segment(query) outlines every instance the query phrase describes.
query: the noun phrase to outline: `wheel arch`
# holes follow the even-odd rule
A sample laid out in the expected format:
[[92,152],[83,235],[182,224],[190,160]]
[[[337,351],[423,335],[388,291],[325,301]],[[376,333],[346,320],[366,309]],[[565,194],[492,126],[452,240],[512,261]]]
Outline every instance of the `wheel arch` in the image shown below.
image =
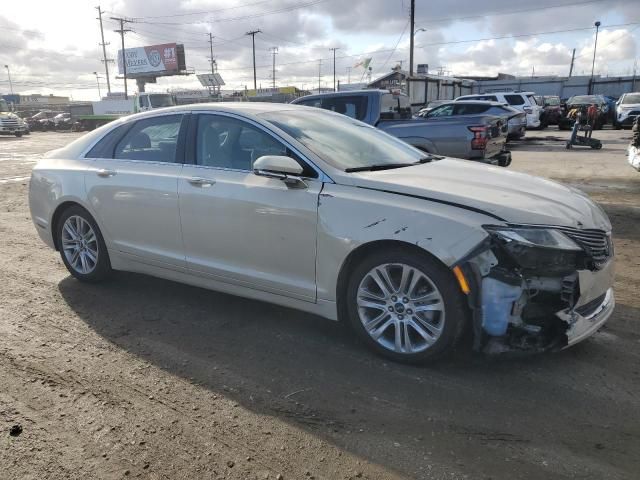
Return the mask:
[[[58,205],[53,212],[51,219],[50,226],[51,231],[54,245],[56,252],[60,250],[59,246],[59,242],[56,234],[59,220],[62,215],[68,208],[76,206],[81,208],[87,212],[91,217],[96,224],[98,224],[97,220],[93,214],[80,202],[75,200],[65,200]],[[99,225],[97,226],[102,230]]]
[[368,255],[386,248],[401,247],[413,252],[417,255],[429,257],[450,272],[452,278],[455,280],[455,276],[448,266],[439,258],[435,255],[421,247],[405,241],[386,239],[381,239],[368,242],[360,245],[351,251],[344,260],[339,270],[336,285],[336,296],[338,319],[340,321],[347,318],[346,303],[346,295],[350,274],[358,263],[364,260]]

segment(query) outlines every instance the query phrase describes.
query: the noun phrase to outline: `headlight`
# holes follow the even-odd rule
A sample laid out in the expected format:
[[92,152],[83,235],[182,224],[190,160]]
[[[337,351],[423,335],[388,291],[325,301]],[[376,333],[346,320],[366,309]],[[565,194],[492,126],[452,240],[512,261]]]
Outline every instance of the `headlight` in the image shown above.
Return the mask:
[[517,227],[485,226],[486,230],[496,241],[507,255],[522,269],[539,271],[541,275],[563,273],[570,273],[576,269],[579,258],[583,256],[584,250],[571,239],[559,231],[552,228],[536,227]]

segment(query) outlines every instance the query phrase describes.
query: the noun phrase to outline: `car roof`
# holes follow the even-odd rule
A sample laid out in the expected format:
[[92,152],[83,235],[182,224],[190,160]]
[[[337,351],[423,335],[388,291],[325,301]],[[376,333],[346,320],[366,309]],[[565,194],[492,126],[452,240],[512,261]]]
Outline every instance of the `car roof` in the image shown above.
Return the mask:
[[174,106],[155,109],[123,117],[127,121],[135,119],[143,118],[147,116],[154,116],[161,113],[169,113],[173,112],[177,113],[192,112],[196,111],[199,112],[224,112],[242,114],[250,116],[263,113],[290,110],[293,108],[310,108],[299,105],[294,105],[282,103],[260,102],[213,102],[209,103],[202,103]]
[[299,97],[292,101],[293,102],[303,99],[310,98],[315,98],[331,96],[347,96],[355,94],[375,94],[380,95],[387,94],[391,94],[390,90],[378,89],[360,89],[356,90],[351,90],[335,92],[320,93],[307,95]]
[[[501,102],[485,100],[475,100],[471,99],[469,100],[465,100],[451,101],[451,103],[462,104],[476,104],[496,106],[503,106],[505,105]],[[463,97],[458,97],[461,98]]]

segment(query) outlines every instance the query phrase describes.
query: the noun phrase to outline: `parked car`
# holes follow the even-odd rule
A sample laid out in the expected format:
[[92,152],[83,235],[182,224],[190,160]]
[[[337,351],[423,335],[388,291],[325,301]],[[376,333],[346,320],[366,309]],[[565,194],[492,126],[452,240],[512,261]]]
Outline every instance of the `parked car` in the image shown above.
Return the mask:
[[71,114],[68,112],[63,112],[53,117],[52,121],[56,130],[63,130],[71,128]]
[[475,160],[496,165],[507,166],[511,163],[511,153],[505,150],[505,145],[507,129],[500,118],[493,116],[455,117],[443,117],[429,121],[412,115],[407,95],[393,94],[386,90],[360,90],[307,96],[296,99],[292,103],[331,110],[365,122],[401,139],[414,146],[428,153],[444,155],[459,158]]
[[570,346],[590,336],[608,320],[614,308],[611,224],[602,209],[579,190],[552,181],[472,162],[430,156],[375,128],[344,115],[304,106],[263,103],[223,103],[182,106],[136,114],[110,123],[43,157],[32,171],[28,200],[36,231],[47,245],[57,250],[70,273],[83,283],[103,281],[114,270],[132,271],[295,308],[349,323],[368,346],[397,361],[422,362],[450,350],[466,329],[473,333],[475,349],[492,352],[553,350]]
[[420,113],[427,112],[433,109],[434,108],[439,106],[450,102],[452,100],[432,100],[427,103],[426,107],[421,108],[419,112]]
[[560,118],[564,115],[560,97],[552,95],[545,95],[543,96],[535,96],[536,101],[543,109],[540,117],[541,123],[541,128],[545,128],[549,125],[558,125]]
[[571,97],[567,100],[566,107],[567,112],[565,116],[560,119],[559,126],[559,130],[570,130],[575,122],[575,112],[582,110],[586,112],[589,106],[594,105],[598,108],[598,114],[596,120],[592,126],[594,130],[599,130],[607,123],[610,116],[608,102],[600,95],[579,95]]
[[640,92],[634,92],[632,93],[626,93],[622,95],[616,104],[614,124],[614,128],[619,129],[625,127],[631,127],[635,121],[636,117],[640,116]]
[[467,95],[456,98],[456,101],[463,100],[480,100],[498,102],[502,104],[507,104],[525,113],[527,117],[527,128],[540,128],[541,124],[540,117],[543,109],[537,103],[534,97],[534,92],[492,92],[479,95]]
[[31,131],[44,131],[48,130],[53,129],[55,125],[53,119],[59,112],[48,110],[41,110],[41,111],[30,117],[26,120],[28,124]]
[[442,117],[464,115],[491,115],[502,118],[504,122],[508,127],[508,132],[507,139],[520,139],[524,137],[526,132],[526,115],[522,112],[512,107],[497,102],[481,101],[473,101],[464,100],[455,102],[450,101],[427,111],[421,110],[417,116],[430,120],[436,119]]

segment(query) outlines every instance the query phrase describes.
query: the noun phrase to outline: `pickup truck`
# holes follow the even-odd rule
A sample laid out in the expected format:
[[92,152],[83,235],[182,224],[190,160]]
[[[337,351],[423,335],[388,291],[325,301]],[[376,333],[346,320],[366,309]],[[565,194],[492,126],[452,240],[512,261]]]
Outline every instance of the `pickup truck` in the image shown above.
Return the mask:
[[161,93],[151,93],[141,92],[126,99],[118,97],[108,97],[102,100],[88,104],[79,104],[71,105],[70,109],[72,128],[77,131],[92,130],[123,116],[139,112],[165,107],[174,106],[175,103],[172,95]]
[[0,98],[0,135],[14,135],[18,137],[29,133],[26,123],[19,117],[10,111],[8,104],[4,99]]
[[505,148],[507,126],[501,118],[489,115],[443,117],[439,119],[423,119],[412,115],[408,97],[402,94],[394,94],[386,90],[376,90],[372,89],[321,94],[304,96],[294,100],[290,103],[327,109],[344,114],[378,128],[428,153],[473,160],[496,165],[507,166],[511,163],[511,155]]

